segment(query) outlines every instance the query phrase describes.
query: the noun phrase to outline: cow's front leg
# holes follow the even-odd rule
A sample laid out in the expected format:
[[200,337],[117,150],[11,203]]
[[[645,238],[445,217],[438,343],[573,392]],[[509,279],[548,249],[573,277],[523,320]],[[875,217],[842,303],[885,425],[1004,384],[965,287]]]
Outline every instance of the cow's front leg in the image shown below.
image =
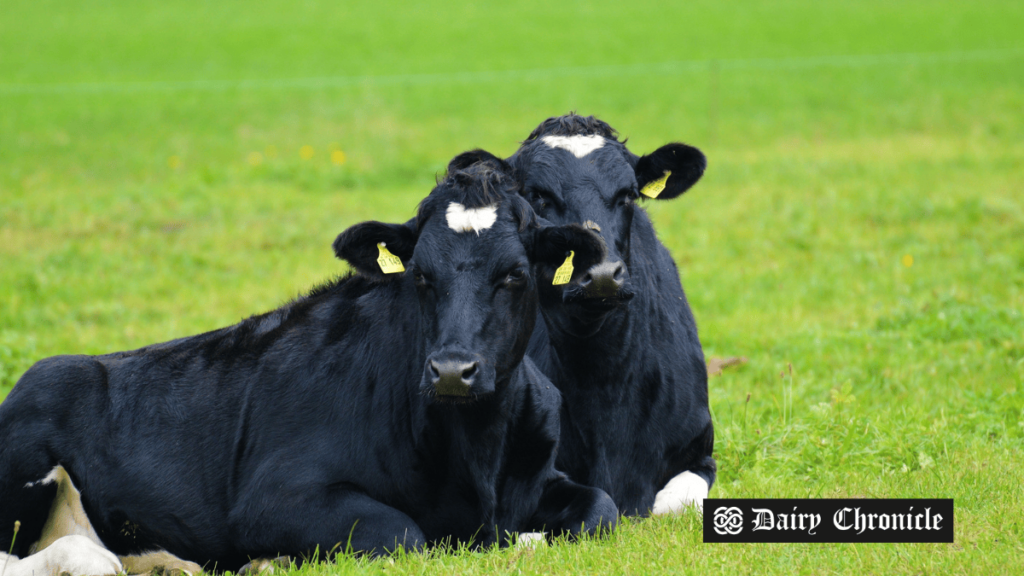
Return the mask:
[[333,486],[278,486],[273,490],[254,491],[246,496],[229,516],[229,528],[236,547],[250,558],[271,558],[283,555],[309,558],[318,548],[321,559],[334,552],[350,551],[379,555],[391,553],[399,548],[418,549],[424,545],[425,538],[421,529],[409,516],[352,488]]
[[529,523],[529,531],[545,532],[554,536],[563,535],[577,536],[581,534],[592,534],[598,531],[610,531],[617,525],[618,511],[611,497],[602,490],[578,484],[561,475],[546,483],[537,510]]
[[[673,462],[681,460],[689,463],[684,465],[684,470],[672,477],[656,495],[654,504],[651,509],[651,515],[678,514],[690,509],[703,513],[703,501],[708,497],[709,491],[716,478],[717,472],[717,464],[712,455],[713,449],[713,426],[709,422],[702,433],[693,440],[673,458]],[[694,459],[693,453],[705,454]],[[680,469],[673,466],[672,472]]]

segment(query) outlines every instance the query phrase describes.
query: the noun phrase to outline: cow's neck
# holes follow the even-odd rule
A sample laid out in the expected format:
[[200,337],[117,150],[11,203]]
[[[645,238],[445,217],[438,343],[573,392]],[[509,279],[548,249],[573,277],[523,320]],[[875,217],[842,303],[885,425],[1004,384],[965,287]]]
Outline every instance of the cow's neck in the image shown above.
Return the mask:
[[627,305],[612,312],[599,331],[590,337],[582,338],[559,331],[554,322],[548,322],[551,360],[549,374],[562,393],[562,448],[558,464],[576,480],[610,491],[620,507],[640,510],[653,495],[650,479],[659,477],[662,471],[644,468],[660,465],[661,457],[648,453],[652,448],[642,440],[649,437],[643,430],[659,426],[654,412],[636,407],[651,407],[653,402],[671,403],[676,401],[672,389],[664,387],[664,380],[674,368],[672,351],[680,345],[681,321],[665,303],[683,294],[666,293],[679,284],[667,276],[676,269],[660,270],[653,259],[642,257],[641,253],[652,253],[662,247],[640,242],[633,236],[630,272],[636,295]]
[[432,404],[427,407],[428,420],[432,429],[430,435],[436,441],[445,442],[448,459],[447,466],[440,473],[461,476],[463,481],[475,490],[481,513],[483,527],[493,526],[497,509],[497,495],[495,489],[502,466],[509,426],[515,411],[516,394],[515,383],[520,381],[521,363],[506,382],[496,382],[496,392],[472,403],[460,404]]
[[660,264],[654,255],[663,250],[645,213],[637,210],[630,242],[630,276],[636,296],[626,305],[611,311],[595,335],[583,338],[558,330],[558,322],[546,322],[557,375],[553,380],[564,393],[569,389],[601,394],[608,399],[623,399],[630,395],[640,393],[639,383],[661,371],[668,359],[665,352],[682,343],[673,341],[684,328],[673,310],[674,306],[686,307],[675,267]]
[[[641,353],[630,310],[628,306],[611,311],[599,331],[592,336],[580,337],[560,330],[549,323],[550,339],[557,377],[552,379],[564,392],[566,388],[605,393],[620,399],[622,394],[628,392],[624,380],[637,376],[629,371],[637,364],[631,360]],[[637,303],[631,301],[630,306]]]

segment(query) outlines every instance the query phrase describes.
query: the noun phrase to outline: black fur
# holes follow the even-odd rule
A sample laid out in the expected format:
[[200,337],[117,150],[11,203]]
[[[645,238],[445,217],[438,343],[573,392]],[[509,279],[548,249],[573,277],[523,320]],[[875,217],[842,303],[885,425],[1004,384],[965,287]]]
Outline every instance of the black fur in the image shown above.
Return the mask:
[[468,208],[479,208],[491,205],[518,191],[519,184],[510,165],[504,161],[483,150],[475,150],[458,155],[450,162],[448,172],[439,179],[437,189],[423,200],[418,208],[417,221],[426,221],[438,210],[444,212],[450,202],[457,202]]
[[524,143],[531,141],[546,135],[563,136],[590,135],[598,135],[611,140],[618,141],[618,132],[605,122],[593,116],[581,116],[574,113],[570,113],[562,116],[548,118],[532,131]]
[[512,171],[505,161],[489,152],[481,149],[475,149],[470,151],[464,152],[454,157],[449,163],[447,169],[447,174],[465,170],[471,167],[478,169],[483,167],[500,170],[506,173]]
[[[38,536],[53,496],[52,486],[27,487],[61,463],[81,491],[84,508],[105,546],[121,555],[160,548],[214,570],[236,569],[251,558],[346,549],[374,553],[450,540],[487,544],[503,541],[507,532],[540,531],[574,534],[613,526],[618,512],[607,493],[572,482],[554,468],[559,426],[560,393],[524,354],[537,317],[537,292],[528,254],[577,247],[588,267],[587,254],[601,254],[601,239],[577,228],[521,228],[523,200],[504,196],[516,188],[505,176],[471,166],[453,171],[426,200],[414,224],[363,223],[341,235],[334,248],[361,269],[382,238],[406,259],[410,271],[386,283],[365,275],[350,276],[322,286],[282,308],[223,329],[136,350],[96,356],[60,356],[42,360],[25,373],[0,408],[0,542],[10,542],[14,520],[23,520],[15,552],[21,556]],[[480,235],[450,231],[438,207],[456,199],[482,199],[484,195],[498,203],[498,221]],[[444,361],[470,357],[480,362],[469,395],[455,399],[439,396],[432,384],[429,359]]]
[[[694,318],[687,303],[674,261],[659,240],[645,211],[636,204],[642,186],[668,169],[673,173],[659,199],[673,199],[695,183],[703,173],[706,161],[699,150],[682,144],[668,144],[642,159],[631,153],[609,125],[593,117],[570,115],[548,119],[535,129],[509,161],[523,183],[522,195],[529,199],[540,217],[556,224],[584,224],[599,229],[607,248],[604,270],[614,270],[619,263],[617,295],[594,297],[584,285],[590,270],[575,274],[572,283],[561,287],[539,282],[542,322],[534,332],[528,353],[561,390],[563,397],[560,446],[557,465],[575,481],[603,489],[613,497],[621,513],[646,514],[652,506],[657,492],[675,475],[689,470],[713,484],[716,472],[713,450],[713,430],[708,404],[706,368]],[[549,147],[542,139],[546,136],[603,136],[606,144],[580,159],[563,149]]]

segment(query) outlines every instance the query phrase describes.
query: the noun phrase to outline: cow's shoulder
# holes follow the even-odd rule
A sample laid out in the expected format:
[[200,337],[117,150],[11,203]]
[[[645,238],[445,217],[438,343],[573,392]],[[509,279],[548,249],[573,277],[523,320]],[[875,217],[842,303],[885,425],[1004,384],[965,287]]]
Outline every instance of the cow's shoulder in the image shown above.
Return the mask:
[[521,366],[524,384],[524,397],[529,402],[528,406],[521,407],[520,410],[530,410],[533,415],[548,418],[553,418],[557,430],[558,416],[562,403],[562,395],[558,388],[536,364],[530,356],[525,356]]

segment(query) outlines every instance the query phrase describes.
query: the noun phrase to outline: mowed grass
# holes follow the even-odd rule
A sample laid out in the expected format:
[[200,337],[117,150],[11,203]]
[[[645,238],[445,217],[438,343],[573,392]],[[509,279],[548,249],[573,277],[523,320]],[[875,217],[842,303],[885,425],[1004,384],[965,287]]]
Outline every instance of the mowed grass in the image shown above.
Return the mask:
[[305,573],[908,573],[1014,573],[1024,565],[1024,124],[1024,5],[1018,2],[696,2],[664,6],[646,2],[518,3],[450,9],[444,3],[40,2],[6,2],[0,24],[0,399],[34,361],[53,354],[110,352],[214,329],[269,309],[345,269],[329,250],[334,236],[358,220],[406,220],[454,153],[478,146],[507,156],[542,118],[575,109],[611,121],[639,154],[676,139],[702,147],[711,162],[703,182],[677,201],[647,204],[662,238],[677,259],[708,355],[748,357],[750,362],[709,381],[720,473],[712,497],[943,497],[956,499],[956,543],[943,545],[705,545],[693,516],[627,521],[609,538],[522,551],[438,552],[374,561],[352,559],[302,568]]

